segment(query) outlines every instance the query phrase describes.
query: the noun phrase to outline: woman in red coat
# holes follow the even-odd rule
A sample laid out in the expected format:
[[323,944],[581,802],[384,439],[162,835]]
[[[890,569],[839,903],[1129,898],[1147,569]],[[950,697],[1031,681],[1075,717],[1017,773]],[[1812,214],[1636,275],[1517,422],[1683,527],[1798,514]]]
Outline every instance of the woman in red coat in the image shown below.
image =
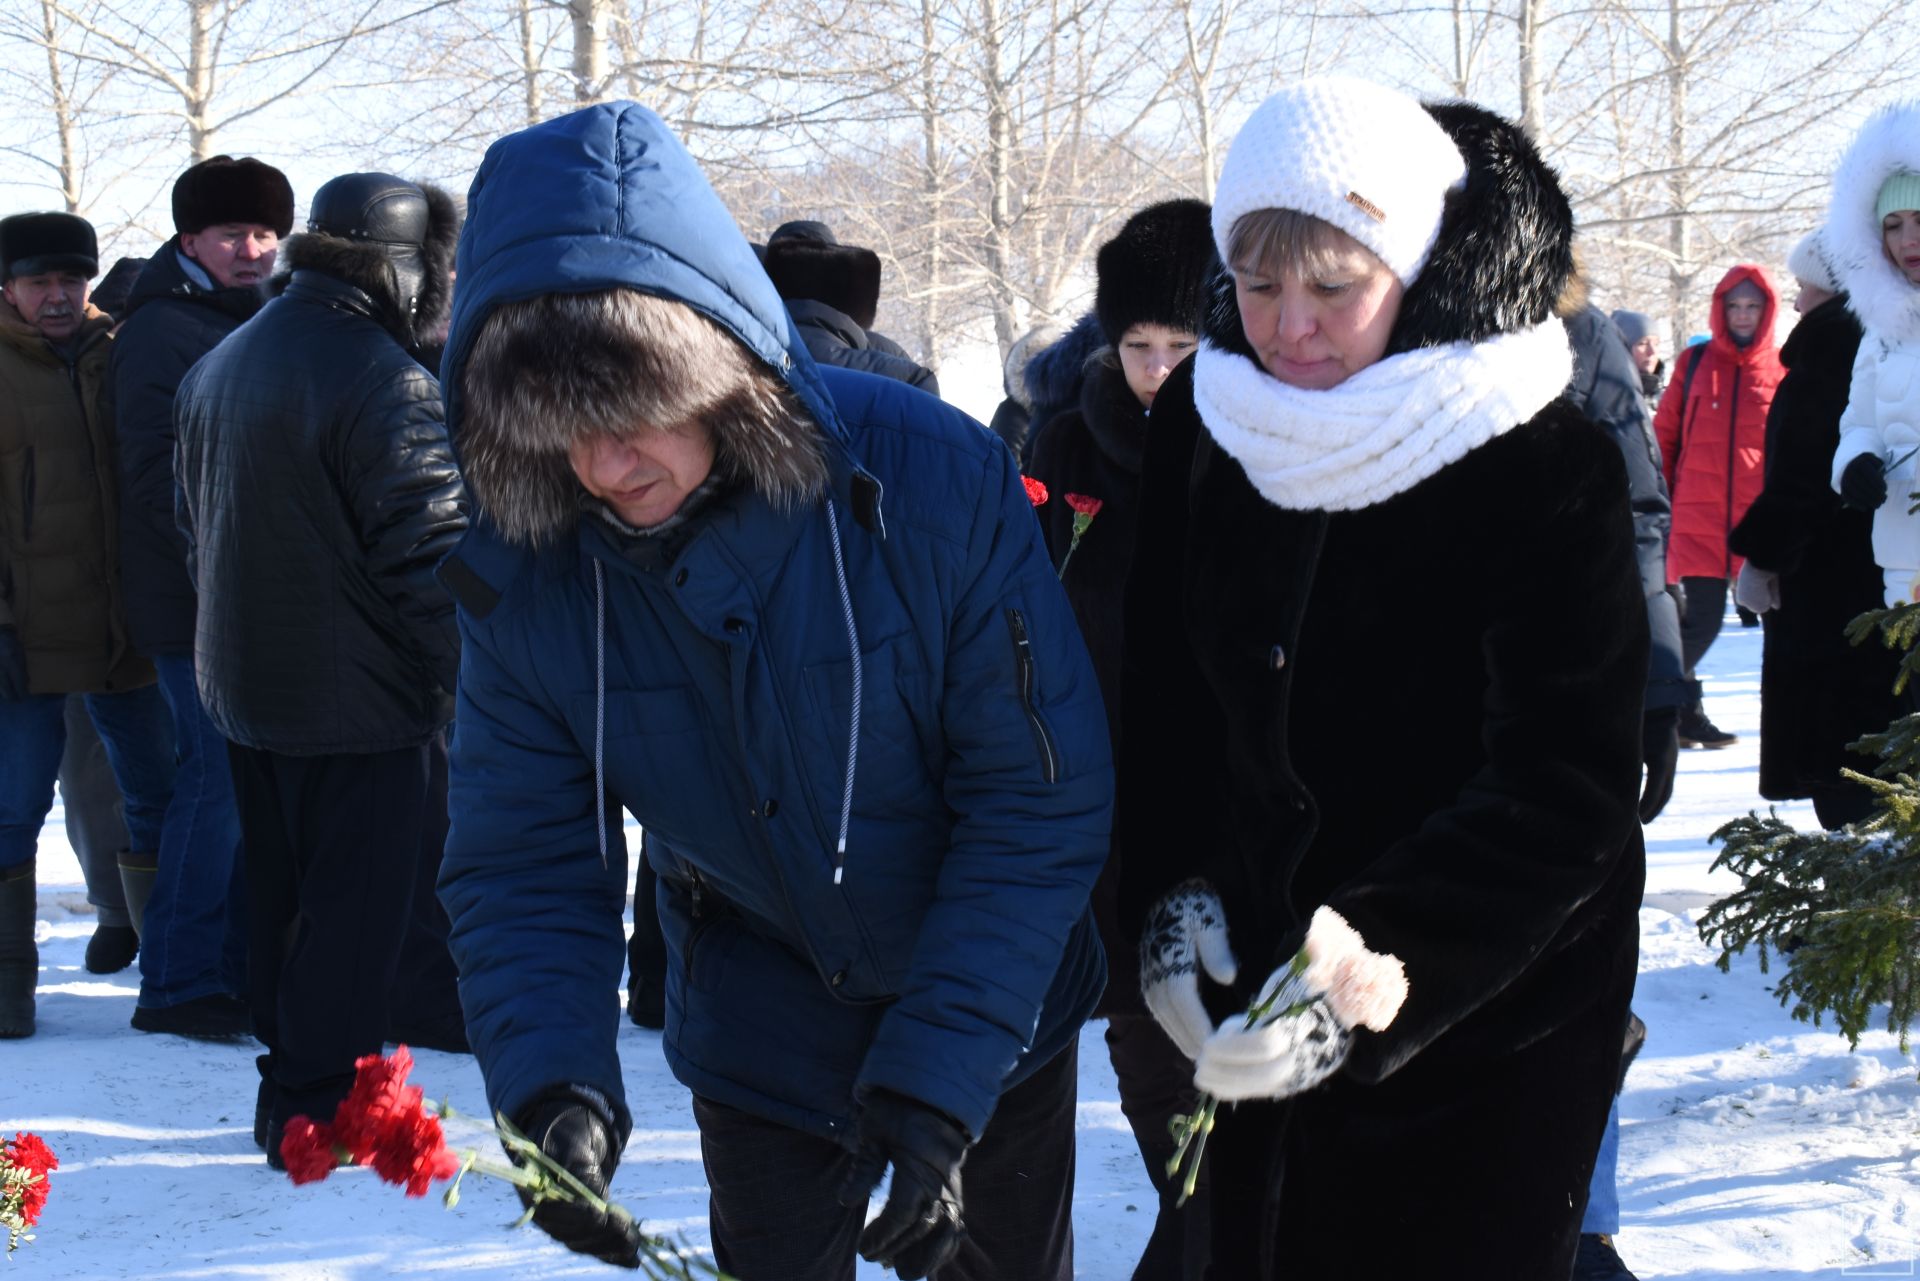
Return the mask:
[[1737,264],[1715,288],[1710,320],[1711,339],[1681,354],[1654,420],[1673,511],[1668,560],[1668,580],[1683,587],[1682,654],[1690,692],[1678,726],[1683,746],[1718,748],[1732,744],[1736,737],[1716,728],[1703,712],[1695,666],[1719,633],[1729,584],[1741,564],[1728,548],[1728,535],[1762,489],[1765,423],[1775,390],[1783,374],[1774,337],[1777,294],[1765,271],[1755,264]]

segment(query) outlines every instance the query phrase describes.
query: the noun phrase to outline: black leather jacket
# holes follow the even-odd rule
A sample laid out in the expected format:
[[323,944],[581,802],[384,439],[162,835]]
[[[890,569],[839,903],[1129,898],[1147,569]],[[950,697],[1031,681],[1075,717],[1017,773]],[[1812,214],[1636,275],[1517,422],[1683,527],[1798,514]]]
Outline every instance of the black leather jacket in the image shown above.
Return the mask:
[[439,385],[406,351],[387,324],[390,312],[365,289],[296,264],[289,287],[196,367],[181,386],[177,415],[180,524],[191,542],[189,564],[200,598],[195,654],[199,689],[210,718],[228,738],[243,745],[290,755],[377,752],[421,744],[450,720],[459,652],[453,605],[433,571],[468,526],[467,495],[445,430]]

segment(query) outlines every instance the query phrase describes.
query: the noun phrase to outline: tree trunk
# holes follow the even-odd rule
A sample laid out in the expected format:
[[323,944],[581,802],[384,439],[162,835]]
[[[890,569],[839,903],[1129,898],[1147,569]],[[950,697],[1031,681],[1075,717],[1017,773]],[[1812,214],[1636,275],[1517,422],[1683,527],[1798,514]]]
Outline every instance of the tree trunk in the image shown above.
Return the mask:
[[515,16],[520,36],[521,73],[524,105],[524,123],[530,127],[542,121],[542,97],[540,81],[540,57],[536,46],[532,10],[533,0],[517,0]]
[[936,51],[937,0],[921,0],[921,105],[923,161],[923,190],[926,202],[927,236],[920,314],[921,348],[926,365],[937,373],[939,366],[944,237],[946,233],[943,219],[944,185],[941,158],[942,137]]
[[213,144],[215,127],[209,118],[215,86],[214,47],[214,28],[217,21],[215,0],[187,0],[189,12],[189,52],[184,106],[192,163],[201,163],[216,153]]
[[982,34],[980,54],[987,98],[988,222],[989,235],[986,246],[995,331],[1000,353],[1004,357],[1018,336],[1012,275],[1014,255],[1013,244],[1012,176],[1014,143],[1009,99],[1010,86],[1005,83],[1002,56],[1003,27],[1000,0],[981,0]]
[[1538,47],[1540,27],[1545,18],[1546,0],[1519,0],[1518,25],[1519,33],[1518,66],[1521,111],[1519,121],[1522,130],[1537,143],[1543,143],[1545,138],[1545,108]]
[[42,0],[43,29],[49,74],[49,95],[55,119],[59,161],[58,169],[65,208],[68,213],[79,213],[81,208],[81,179],[76,152],[73,108],[60,63],[57,28],[53,0]]
[[605,91],[606,81],[605,33],[608,15],[608,0],[567,0],[573,39],[572,71],[575,83],[575,100],[578,105],[588,105],[600,101]]
[[1691,257],[1690,183],[1686,151],[1688,54],[1682,36],[1682,0],[1669,0],[1669,30],[1667,43],[1669,112],[1668,147],[1669,180],[1668,186],[1672,212],[1669,224],[1669,319],[1673,352],[1681,352],[1688,332],[1687,299],[1697,268]]

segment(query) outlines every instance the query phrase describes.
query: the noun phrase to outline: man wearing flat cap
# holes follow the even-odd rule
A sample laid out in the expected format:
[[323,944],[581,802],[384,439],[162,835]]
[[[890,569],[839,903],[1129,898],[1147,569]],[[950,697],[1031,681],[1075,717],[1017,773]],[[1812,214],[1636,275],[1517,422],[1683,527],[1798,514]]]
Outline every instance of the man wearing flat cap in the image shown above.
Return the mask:
[[154,662],[173,720],[180,774],[156,860],[122,864],[129,908],[140,935],[141,992],[131,1021],[136,1029],[214,1039],[246,1036],[244,900],[238,855],[239,827],[224,741],[203,710],[193,671],[196,601],[174,512],[174,401],[181,379],[197,361],[259,310],[281,238],[292,229],[294,195],[283,173],[260,160],[220,155],[190,167],[173,185],[172,210],[177,234],[152,255],[132,290],[111,363],[126,517],[120,534],[134,645]]
[[125,828],[135,851],[154,851],[172,791],[173,761],[169,718],[151,667],[130,645],[116,561],[116,474],[112,425],[103,407],[112,320],[87,302],[89,280],[99,272],[95,232],[85,220],[68,213],[29,213],[0,219],[0,797],[0,1037],[23,1037],[35,1032],[35,856],[40,828],[51,806],[66,737],[66,695],[81,694],[124,798]]

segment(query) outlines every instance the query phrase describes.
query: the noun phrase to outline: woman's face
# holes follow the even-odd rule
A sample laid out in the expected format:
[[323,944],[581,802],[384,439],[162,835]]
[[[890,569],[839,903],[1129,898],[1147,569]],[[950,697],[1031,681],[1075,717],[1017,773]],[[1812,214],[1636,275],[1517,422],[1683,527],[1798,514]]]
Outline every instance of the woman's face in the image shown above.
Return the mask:
[[1310,277],[1289,269],[1272,276],[1257,268],[1234,268],[1235,292],[1244,331],[1266,372],[1283,383],[1305,389],[1330,389],[1382,358],[1405,290],[1393,273],[1369,251],[1355,243],[1340,247],[1324,270]]
[[569,450],[569,461],[582,486],[630,526],[646,529],[671,517],[711,472],[715,455],[711,432],[702,424],[665,431],[643,429],[622,440],[602,437],[574,441]]
[[1140,322],[1130,326],[1121,336],[1117,348],[1120,364],[1128,386],[1144,408],[1150,409],[1157,391],[1170,373],[1194,349],[1197,340],[1193,333],[1152,322]]
[[1910,282],[1920,286],[1920,210],[1897,210],[1887,214],[1883,221],[1883,243],[1888,257]]

